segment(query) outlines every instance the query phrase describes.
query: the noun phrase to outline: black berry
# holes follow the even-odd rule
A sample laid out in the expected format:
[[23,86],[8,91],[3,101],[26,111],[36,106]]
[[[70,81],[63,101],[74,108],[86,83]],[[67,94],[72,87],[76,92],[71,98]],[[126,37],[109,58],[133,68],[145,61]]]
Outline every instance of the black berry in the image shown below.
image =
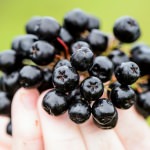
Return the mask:
[[128,62],[129,60],[128,56],[122,51],[118,49],[116,49],[112,51],[108,56],[109,59],[113,62],[114,68],[115,68],[121,64],[123,62]]
[[41,21],[42,17],[38,16],[34,16],[36,17],[32,17],[26,24],[25,28],[27,33],[30,34],[36,34],[39,27],[39,25]]
[[77,101],[73,103],[69,106],[68,112],[69,118],[74,122],[78,124],[84,123],[84,122],[88,120],[91,114],[91,110],[90,106],[87,102],[83,101]]
[[92,15],[88,15],[88,22],[87,29],[90,31],[94,29],[99,29],[100,27],[100,22],[98,18]]
[[10,120],[6,128],[6,133],[11,136],[12,136],[12,124]]
[[129,109],[135,102],[136,96],[134,90],[132,89],[128,86],[124,85],[120,85],[120,86],[115,87],[112,89],[110,97],[112,102],[117,108],[124,109]]
[[146,118],[147,117],[150,115],[150,99],[149,101],[150,95],[150,91],[146,91],[146,92],[141,93],[137,95],[136,104],[135,103],[136,109],[136,110]]
[[127,16],[122,16],[124,17],[121,17],[118,19],[116,21],[113,28],[114,35],[122,42],[127,43],[131,43],[135,41],[140,37],[141,33],[140,28],[136,20],[131,17]]
[[55,64],[54,69],[56,69],[62,66],[72,67],[71,62],[70,61],[66,59],[63,59],[59,61]]
[[104,88],[103,84],[99,78],[92,76],[90,77],[89,77],[82,81],[81,86],[80,85],[81,92],[85,100],[90,101],[94,101],[98,99],[102,96],[104,89]]
[[79,49],[83,47],[84,47],[90,48],[90,45],[86,42],[82,41],[79,41],[75,42],[73,45],[72,43],[71,49],[71,53],[74,53],[75,52]]
[[28,66],[24,66],[20,71],[19,76],[19,81],[21,86],[25,88],[32,88],[39,87],[41,85],[43,78],[42,70],[38,67],[37,66],[33,66],[27,65]]
[[76,72],[74,68],[70,68],[66,66],[63,66],[56,68],[53,73],[53,81],[54,85],[56,88],[57,89],[63,92],[68,92],[73,90],[78,84],[79,80],[79,76],[77,72]]
[[92,111],[94,123],[100,128],[106,129],[110,129],[115,127],[117,123],[118,119],[118,115],[117,111],[113,105],[110,100],[103,98],[104,99],[100,99],[96,101],[95,101],[92,107]]
[[41,84],[38,88],[38,89],[40,92],[40,93],[48,89],[53,88],[52,77],[52,71],[50,69],[46,68],[45,68],[42,70],[43,74],[43,80]]
[[11,47],[14,51],[16,51],[17,54],[24,58],[29,58],[30,50],[32,46],[33,43],[37,41],[38,41],[38,37],[34,35],[28,34],[29,35],[25,35],[17,36],[17,37],[13,39]]
[[54,46],[53,46],[47,42],[43,41],[38,41],[33,44],[31,49],[30,50],[30,56],[31,60],[37,64],[38,65],[42,65],[40,66],[47,65],[54,60],[55,53],[55,49]]
[[0,115],[10,116],[11,110],[11,100],[9,98],[7,93],[5,92],[0,91]]
[[67,94],[66,96],[65,94],[55,90],[54,88],[53,90],[49,91],[44,97],[42,103],[43,108],[48,114],[56,116],[63,114],[68,108],[67,98]]
[[87,40],[90,45],[92,50],[97,54],[99,54],[103,52],[107,49],[108,43],[108,36],[104,34],[104,33],[97,29],[93,29],[90,33],[87,38]]
[[135,45],[133,48],[132,46],[131,53],[131,60],[135,62],[140,67],[141,75],[145,75],[150,74],[150,69],[146,69],[149,68],[150,64],[150,56],[149,58],[150,54],[150,47],[148,45],[142,44],[139,44]]
[[97,58],[96,56],[93,62],[93,64],[89,70],[90,75],[95,76],[101,79],[103,83],[104,82],[109,81],[113,73],[113,65],[112,63],[107,57],[103,56],[98,56]]
[[76,68],[76,70],[83,71],[84,71],[88,70],[91,65],[92,65],[94,56],[93,52],[88,48],[86,47],[81,47],[81,48],[74,52],[71,57],[70,61],[71,61],[72,66]]
[[11,50],[6,50],[8,51],[0,52],[0,70],[8,74],[14,71],[19,69],[22,65],[22,59],[20,59],[16,52]]
[[133,62],[123,62],[125,63],[121,63],[121,65],[117,67],[115,71],[115,75],[119,83],[120,82],[122,84],[126,85],[130,85],[137,81],[138,77],[139,79],[140,74],[140,70],[138,66],[138,65]]
[[87,15],[81,10],[79,9],[75,9],[67,13],[64,17],[64,27],[73,35],[78,36],[79,34],[80,33],[84,31],[87,27],[88,19]]

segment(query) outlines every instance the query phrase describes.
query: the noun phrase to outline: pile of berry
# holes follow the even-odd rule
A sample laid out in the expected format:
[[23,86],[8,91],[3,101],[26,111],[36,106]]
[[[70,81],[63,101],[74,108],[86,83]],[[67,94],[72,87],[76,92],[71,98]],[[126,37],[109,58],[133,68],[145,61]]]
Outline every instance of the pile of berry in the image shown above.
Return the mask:
[[[146,118],[150,113],[150,102],[149,98],[150,94],[150,81],[149,77],[150,73],[150,47],[143,44],[138,44],[134,46],[126,53],[123,49],[123,44],[135,42],[140,37],[141,33],[138,23],[132,17],[126,16],[117,19],[113,27],[113,32],[114,36],[106,34],[99,30],[100,26],[99,20],[95,17],[86,13],[79,9],[75,9],[65,14],[62,27],[53,17],[34,17],[29,20],[25,27],[27,34],[16,37],[12,42],[11,49],[0,53],[0,70],[4,73],[0,78],[0,114],[10,116],[12,99],[15,93],[20,87],[29,88],[37,88],[40,93],[48,89],[50,89],[43,99],[42,104],[43,109],[49,114],[56,116],[60,115],[67,111],[70,119],[77,124],[83,123],[89,119],[92,113],[94,125],[104,129],[109,129],[115,127],[118,119],[118,115],[116,107],[122,109],[129,109],[136,101],[136,109]],[[7,130],[10,135],[11,132],[11,123],[9,123]]]

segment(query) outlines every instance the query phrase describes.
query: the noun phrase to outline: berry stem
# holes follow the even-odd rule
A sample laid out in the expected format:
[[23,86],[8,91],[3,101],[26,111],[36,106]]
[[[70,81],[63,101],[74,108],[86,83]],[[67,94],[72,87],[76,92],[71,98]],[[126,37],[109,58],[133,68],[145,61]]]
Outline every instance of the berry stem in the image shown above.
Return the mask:
[[57,37],[57,41],[62,45],[65,51],[65,58],[69,59],[69,54],[70,56],[68,46],[66,44],[61,38]]

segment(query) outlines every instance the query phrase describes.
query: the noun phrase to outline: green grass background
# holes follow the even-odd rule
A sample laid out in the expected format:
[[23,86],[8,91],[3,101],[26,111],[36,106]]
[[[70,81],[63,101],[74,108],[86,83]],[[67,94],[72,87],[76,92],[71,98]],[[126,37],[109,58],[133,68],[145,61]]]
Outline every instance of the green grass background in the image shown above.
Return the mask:
[[65,13],[74,8],[80,8],[100,18],[102,22],[102,30],[107,32],[111,32],[112,30],[112,26],[115,20],[119,17],[123,15],[128,15],[132,16],[137,19],[141,27],[142,31],[142,36],[140,40],[145,42],[149,44],[150,42],[150,7],[150,1],[148,0],[0,0],[0,50],[8,49],[10,46],[11,41],[13,37],[19,34],[23,34],[24,32],[24,26],[27,20],[31,17],[35,15],[46,15],[55,17],[61,24],[62,20],[62,19]]

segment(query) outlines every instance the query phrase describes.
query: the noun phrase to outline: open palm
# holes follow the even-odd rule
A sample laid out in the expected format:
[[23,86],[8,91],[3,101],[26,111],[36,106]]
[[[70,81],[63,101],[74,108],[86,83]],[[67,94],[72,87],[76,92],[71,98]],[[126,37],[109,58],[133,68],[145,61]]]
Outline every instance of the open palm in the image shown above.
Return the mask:
[[9,149],[18,150],[142,150],[150,150],[150,129],[142,117],[138,115],[136,111],[132,108],[126,111],[122,110],[118,110],[119,114],[119,118],[117,126],[113,129],[109,130],[103,130],[96,127],[93,123],[92,118],[85,123],[80,125],[75,124],[69,120],[68,115],[65,114],[58,117],[54,117],[49,115],[45,112],[41,106],[42,97],[46,94],[44,92],[40,97],[38,92],[34,89],[30,90],[26,90],[22,88],[16,94],[13,101],[12,110],[13,137],[13,138],[9,137],[5,132],[6,125],[8,122],[8,118],[0,116],[0,150],[11,150]]

